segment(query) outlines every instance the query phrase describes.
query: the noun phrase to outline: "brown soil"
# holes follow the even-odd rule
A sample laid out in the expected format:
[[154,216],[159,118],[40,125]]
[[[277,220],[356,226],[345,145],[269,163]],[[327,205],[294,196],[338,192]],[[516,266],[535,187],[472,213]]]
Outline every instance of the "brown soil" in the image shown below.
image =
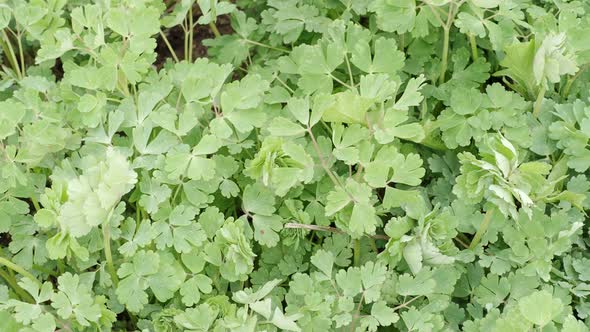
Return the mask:
[[[203,45],[202,40],[214,38],[214,35],[208,25],[203,25],[197,24],[193,32],[193,60],[200,57],[207,57],[207,47]],[[165,31],[163,31],[175,52],[179,60],[184,60],[184,41],[185,35],[181,26],[176,26]],[[157,48],[156,46],[157,59],[155,64],[159,69],[168,58],[172,58],[170,52],[160,35],[157,39]],[[230,18],[227,14],[222,16],[218,16],[215,24],[221,34],[231,34],[233,30],[230,23]],[[196,5],[193,9],[193,19],[195,23],[201,15],[200,9]]]

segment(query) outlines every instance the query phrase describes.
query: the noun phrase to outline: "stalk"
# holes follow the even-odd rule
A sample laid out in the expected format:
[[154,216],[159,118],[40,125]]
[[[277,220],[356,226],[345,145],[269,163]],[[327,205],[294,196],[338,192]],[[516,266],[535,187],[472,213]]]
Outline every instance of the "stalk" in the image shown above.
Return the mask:
[[40,288],[42,284],[34,275],[27,271],[19,265],[14,263],[6,258],[2,257],[0,257],[0,265],[6,266],[6,267],[19,274],[30,279],[36,283]]
[[361,250],[360,241],[359,239],[355,239],[354,242],[354,255],[353,260],[354,266],[359,266],[360,264],[360,252]]
[[14,277],[9,274],[3,270],[1,268],[0,270],[0,277],[2,277],[13,289],[20,298],[26,301],[31,303],[35,303],[35,301],[33,297],[27,292],[18,285]]
[[544,86],[543,84],[538,94],[535,102],[534,105],[533,113],[534,117],[538,117],[539,114],[541,109],[542,102],[544,98],[546,90],[545,84]]
[[[312,132],[310,126],[309,128],[308,126],[307,131],[309,134],[314,148],[317,154],[321,164],[327,174],[333,183],[336,187],[340,187],[342,188],[348,193],[345,189],[344,185],[340,182],[332,172],[328,166],[323,155],[319,146]],[[349,197],[354,201],[353,197],[349,194]]]
[[21,73],[23,77],[26,75],[26,71],[24,59],[24,55],[23,48],[22,44],[20,31],[17,30],[18,33],[16,37],[17,39],[17,43],[19,50],[19,54],[21,66]]
[[476,39],[474,35],[470,33],[469,36],[469,40],[471,48],[472,56],[472,58],[474,62],[478,60],[477,45]]
[[491,208],[491,209],[487,211],[481,224],[475,235],[472,240],[470,246],[469,244],[469,249],[473,249],[478,245],[481,240],[481,239],[486,232],[488,228],[495,210],[495,208]]
[[33,205],[36,211],[39,211],[41,208],[37,200],[33,195],[31,198],[31,200]]
[[175,62],[179,62],[179,60],[167,37],[166,37],[164,33],[160,30],[160,36],[161,36],[171,55],[175,61]]
[[187,19],[185,16],[182,26],[184,33],[184,42],[183,40],[184,48],[184,60],[188,60],[188,45],[189,33],[187,29],[188,24]]
[[351,68],[350,63],[348,57],[348,55],[345,55],[345,60],[347,67],[347,68],[349,75],[350,84],[354,87],[355,85]]
[[568,79],[564,89],[563,92],[562,97],[565,98],[569,95],[571,88],[576,80],[583,72],[589,68],[589,66],[587,65],[578,70],[578,71],[576,74]]
[[103,246],[107,264],[107,268],[110,275],[115,286],[116,287],[119,281],[116,272],[113,261],[110,242],[110,225],[109,223],[111,214],[109,213],[107,220],[103,223],[102,227],[103,239]]
[[7,57],[10,63],[18,78],[22,79],[23,78],[21,73],[17,59],[13,48],[8,37],[8,36],[4,30],[2,30],[2,39],[0,39],[1,46],[3,49],[5,54],[8,55]]
[[209,23],[210,30],[211,30],[216,38],[220,37],[221,35],[218,29],[213,21]]
[[444,32],[443,37],[443,47],[441,59],[441,70],[439,78],[439,84],[441,84],[445,82],[445,75],[447,70],[448,62],[449,42],[450,32],[450,28],[446,27],[444,27],[443,32]]
[[194,29],[193,16],[193,12],[192,5],[189,11],[189,45],[188,56],[189,62],[192,62],[193,58],[193,47]]
[[289,52],[287,49],[275,47],[255,41],[248,39],[242,39],[246,42],[250,44],[266,48],[278,51],[287,53]]

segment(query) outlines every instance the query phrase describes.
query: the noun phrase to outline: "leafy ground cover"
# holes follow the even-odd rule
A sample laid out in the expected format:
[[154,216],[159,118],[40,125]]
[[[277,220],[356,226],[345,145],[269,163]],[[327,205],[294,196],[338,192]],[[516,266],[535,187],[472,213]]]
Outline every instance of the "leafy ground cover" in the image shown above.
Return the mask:
[[586,211],[590,209],[590,73],[590,4],[586,1],[543,0],[258,0],[227,2],[212,0],[10,0],[0,4],[2,63],[0,101],[0,331],[17,331],[163,331],[588,331],[590,310],[590,242]]

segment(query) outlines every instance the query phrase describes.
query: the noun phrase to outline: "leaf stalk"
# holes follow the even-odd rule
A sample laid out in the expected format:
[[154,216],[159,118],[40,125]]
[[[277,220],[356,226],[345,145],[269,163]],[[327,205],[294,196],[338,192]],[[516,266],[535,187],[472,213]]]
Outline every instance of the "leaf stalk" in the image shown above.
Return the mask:
[[495,208],[491,208],[491,209],[487,211],[481,224],[475,235],[472,240],[469,246],[469,249],[474,249],[479,243],[486,232],[489,226],[492,219],[492,217],[495,211]]

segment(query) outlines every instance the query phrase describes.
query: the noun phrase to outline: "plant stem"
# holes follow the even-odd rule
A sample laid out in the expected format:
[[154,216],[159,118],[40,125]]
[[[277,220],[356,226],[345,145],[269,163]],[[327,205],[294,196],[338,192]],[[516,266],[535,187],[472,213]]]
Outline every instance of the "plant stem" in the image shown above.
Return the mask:
[[356,89],[352,86],[346,83],[334,76],[335,75],[330,74],[330,77],[337,82],[346,87],[352,90],[354,90]]
[[168,49],[171,54],[171,55],[175,62],[179,62],[179,60],[168,39],[162,31],[160,29],[160,33],[159,31],[161,37]]
[[[344,188],[343,184],[339,181],[329,168],[321,151],[316,139],[315,138],[310,127],[309,128],[308,126],[307,131],[309,134],[312,141],[312,144],[320,161],[321,165],[324,169],[334,184],[335,186]],[[350,198],[354,201],[353,197],[349,194]]]
[[352,72],[350,63],[348,57],[348,55],[346,55],[344,56],[347,67],[347,68],[349,75],[350,85],[354,87],[355,86]]
[[115,270],[111,251],[110,240],[110,226],[109,222],[110,218],[110,213],[106,220],[103,224],[102,230],[103,234],[103,241],[104,251],[106,259],[107,264],[107,268],[110,274],[114,285],[117,286],[119,281]]
[[360,299],[356,309],[356,313],[353,317],[353,319],[350,326],[351,326],[350,331],[351,332],[355,331],[355,329],[356,319],[359,317],[363,301],[364,301],[365,293],[363,292]]
[[481,239],[487,230],[492,219],[492,217],[495,211],[495,208],[491,208],[491,209],[487,211],[481,224],[475,235],[472,240],[469,246],[469,249],[473,249],[478,245],[481,240]]
[[0,257],[0,265],[6,266],[6,267],[19,274],[30,279],[36,283],[40,286],[43,284],[33,275],[29,272],[27,271],[19,265],[14,263],[6,258],[2,257]]
[[2,30],[2,39],[0,40],[1,46],[3,49],[15,73],[19,79],[22,79],[22,74],[21,74],[14,50],[6,33],[5,30]]
[[187,21],[187,17],[185,17],[183,22],[182,24],[182,28],[184,32],[184,39],[183,43],[184,47],[184,60],[188,60],[188,45],[189,33],[187,29],[188,22]]
[[361,247],[359,238],[354,240],[354,245],[353,262],[354,266],[359,266],[360,264]]
[[210,30],[211,30],[216,38],[220,37],[221,35],[218,29],[213,21],[209,23]]
[[418,299],[422,297],[422,295],[419,295],[393,308],[394,311],[396,311],[398,310],[406,307],[413,302]]
[[471,48],[472,56],[472,58],[474,62],[478,60],[477,45],[476,39],[474,35],[470,33],[468,36],[469,36],[469,40]]
[[441,70],[439,78],[439,85],[445,82],[445,75],[447,70],[448,62],[449,42],[449,38],[450,28],[449,28],[445,26],[443,29],[443,47],[441,59]]
[[576,80],[583,72],[589,68],[589,67],[590,66],[586,65],[580,69],[576,74],[568,79],[565,87],[564,88],[562,95],[563,98],[565,98],[569,95],[571,88],[573,84]]
[[193,12],[192,5],[189,10],[189,45],[188,56],[189,62],[192,62],[193,58],[192,59],[193,53],[193,41],[194,31],[193,16]]
[[545,85],[542,85],[542,86],[539,92],[535,101],[534,106],[533,113],[534,117],[538,117],[539,114],[541,109],[542,103],[543,100],[545,95],[546,89]]
[[253,45],[254,45],[271,49],[287,53],[290,52],[286,49],[280,48],[275,47],[265,44],[251,40],[247,39],[243,39],[244,41]]
[[35,303],[35,301],[33,297],[27,292],[18,285],[14,277],[9,274],[3,270],[1,268],[0,271],[0,275],[16,293],[20,298],[26,301],[31,303]]
[[39,211],[41,208],[37,200],[34,196],[31,196],[31,201],[36,211]]
[[445,77],[447,69],[448,63],[449,44],[450,30],[452,26],[453,21],[459,9],[466,0],[461,0],[456,3],[451,1],[447,14],[447,19],[443,27],[443,50],[441,58],[441,72],[439,78],[439,85],[445,82]]
[[21,66],[21,73],[23,77],[26,75],[26,70],[24,60],[24,53],[22,45],[21,36],[20,31],[17,30],[18,32],[17,36],[16,34],[18,49],[19,47],[19,54]]
[[458,242],[460,244],[466,249],[469,249],[469,245],[466,244],[463,240],[458,237],[455,237],[454,240]]

